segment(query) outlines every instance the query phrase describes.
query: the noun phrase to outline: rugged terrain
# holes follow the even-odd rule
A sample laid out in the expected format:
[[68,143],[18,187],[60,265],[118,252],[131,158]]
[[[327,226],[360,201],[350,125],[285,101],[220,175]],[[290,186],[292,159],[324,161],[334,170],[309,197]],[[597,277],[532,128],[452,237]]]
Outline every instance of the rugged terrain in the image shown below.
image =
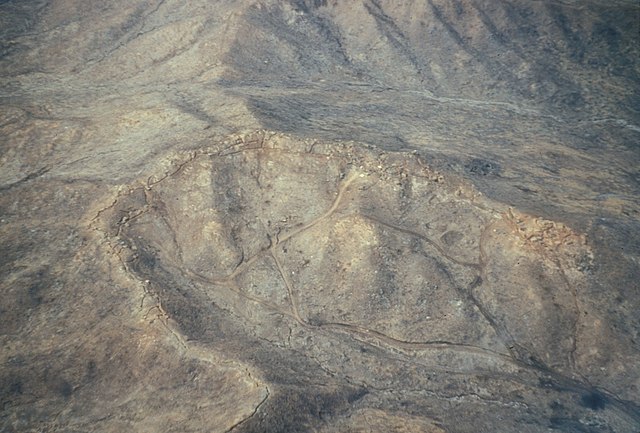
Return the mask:
[[0,431],[309,432],[640,432],[640,48],[640,6],[634,1],[247,1],[0,1],[0,294]]

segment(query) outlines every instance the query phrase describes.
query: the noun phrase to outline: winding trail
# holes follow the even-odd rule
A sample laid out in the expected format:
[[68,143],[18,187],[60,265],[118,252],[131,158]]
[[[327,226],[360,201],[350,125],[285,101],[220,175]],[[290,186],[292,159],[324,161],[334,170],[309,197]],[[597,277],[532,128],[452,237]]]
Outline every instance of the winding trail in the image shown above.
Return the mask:
[[[350,323],[334,322],[311,323],[300,314],[299,295],[280,256],[278,246],[296,237],[332,217],[341,207],[349,188],[360,174],[354,169],[338,187],[335,198],[330,207],[319,216],[281,237],[277,234],[267,234],[269,244],[250,257],[244,257],[227,277],[212,278],[189,269],[182,264],[175,267],[186,278],[197,283],[205,294],[212,285],[231,291],[249,301],[257,303],[267,310],[295,321],[299,326],[312,332],[323,332],[343,334],[360,343],[384,349],[402,361],[428,368],[435,371],[439,369],[451,374],[492,376],[528,386],[539,386],[530,379],[504,370],[508,364],[513,371],[525,370],[542,380],[551,381],[555,387],[581,392],[589,392],[594,387],[582,376],[578,380],[557,372],[531,357],[530,351],[519,345],[507,328],[496,320],[474,293],[474,289],[486,280],[486,269],[489,259],[486,249],[486,239],[495,222],[486,224],[480,235],[477,262],[463,261],[450,254],[437,242],[425,235],[414,230],[382,220],[372,215],[362,214],[358,215],[376,224],[421,240],[436,250],[441,257],[448,261],[471,270],[478,276],[468,289],[458,289],[467,296],[467,300],[478,309],[508,349],[507,354],[484,347],[442,340],[424,341],[409,341],[396,338],[376,330]],[[265,257],[271,258],[286,289],[289,309],[242,289],[236,279],[260,259]],[[420,351],[441,351],[485,357],[494,360],[487,365],[494,364],[492,369],[472,367],[461,371],[427,362],[419,357]],[[144,189],[147,206],[143,209],[131,211],[127,221],[131,222],[150,210],[151,188],[182,170],[188,164],[199,156],[194,154],[174,171],[153,182],[149,181]],[[640,421],[636,405],[620,399],[613,394],[600,388],[611,402],[632,418]],[[133,241],[122,228],[125,224],[118,224],[114,237]],[[121,259],[130,273],[135,273],[122,257]],[[570,357],[575,358],[576,336]],[[564,279],[569,289],[573,290],[564,272]],[[103,209],[97,213],[96,219],[107,209]],[[114,207],[117,203],[117,198],[108,208]],[[154,195],[153,200],[162,200]],[[120,255],[121,248],[115,252]]]

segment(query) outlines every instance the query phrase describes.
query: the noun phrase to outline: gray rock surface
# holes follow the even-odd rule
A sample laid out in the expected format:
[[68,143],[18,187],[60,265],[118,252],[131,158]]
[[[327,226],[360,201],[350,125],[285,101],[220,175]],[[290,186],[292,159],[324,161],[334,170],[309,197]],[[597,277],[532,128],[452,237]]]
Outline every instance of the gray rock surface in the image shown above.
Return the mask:
[[6,0],[0,2],[0,390],[0,432],[296,432],[640,432],[640,151],[640,6],[634,1],[301,1],[146,1]]

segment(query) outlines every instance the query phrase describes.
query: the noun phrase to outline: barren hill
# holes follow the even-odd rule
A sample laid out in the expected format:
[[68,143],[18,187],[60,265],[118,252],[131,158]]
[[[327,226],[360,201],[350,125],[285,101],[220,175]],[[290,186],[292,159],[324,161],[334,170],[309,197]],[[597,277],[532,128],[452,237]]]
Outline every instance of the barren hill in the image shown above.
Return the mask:
[[50,431],[225,432],[549,432],[637,432],[640,428],[640,84],[640,8],[636,1],[438,1],[146,1],[0,0],[0,397],[0,432]]

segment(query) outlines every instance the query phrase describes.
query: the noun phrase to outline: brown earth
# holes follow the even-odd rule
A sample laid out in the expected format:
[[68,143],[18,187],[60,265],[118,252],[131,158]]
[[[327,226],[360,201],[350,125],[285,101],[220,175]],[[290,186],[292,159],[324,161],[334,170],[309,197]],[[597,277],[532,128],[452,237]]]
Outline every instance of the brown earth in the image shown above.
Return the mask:
[[640,8],[635,1],[561,1],[249,1],[0,1],[0,240],[1,432],[65,431],[214,432],[636,432],[640,430],[640,186],[638,141],[640,130]]

